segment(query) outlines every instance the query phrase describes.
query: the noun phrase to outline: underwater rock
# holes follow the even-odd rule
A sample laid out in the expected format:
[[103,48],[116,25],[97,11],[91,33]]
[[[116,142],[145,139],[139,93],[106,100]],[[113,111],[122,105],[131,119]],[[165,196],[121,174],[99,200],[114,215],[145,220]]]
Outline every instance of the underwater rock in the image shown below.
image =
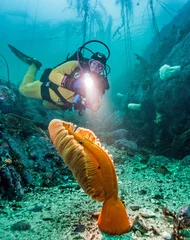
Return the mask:
[[[43,132],[35,133],[41,131],[34,125],[29,122],[18,125],[18,119],[13,115],[1,115],[0,122],[0,126],[2,123],[2,129],[0,129],[0,172],[1,176],[0,181],[1,185],[0,190],[0,197],[7,198],[9,201],[14,199],[18,200],[22,198],[24,193],[23,189],[24,187],[47,186],[57,185],[66,181],[65,176],[69,177],[71,174],[67,167],[66,167],[54,148],[48,138],[44,136]],[[21,187],[21,180],[23,185]],[[28,126],[26,129],[27,124]]]
[[[174,81],[168,81],[161,83],[163,84],[158,85],[153,94],[153,101],[155,105],[156,109],[156,111],[162,114],[162,119],[168,118],[171,117],[173,122],[181,122],[181,121],[183,117],[185,121],[185,115],[188,114],[189,110],[189,104],[188,100],[190,96],[190,89],[186,82],[182,80],[178,81]],[[170,119],[170,123],[171,125],[171,121]]]
[[190,166],[190,155],[187,155],[189,156],[184,157],[181,162],[181,165],[184,166]]
[[135,205],[131,205],[130,207],[132,211],[136,211],[140,209],[142,207]]
[[163,238],[166,240],[172,240],[173,239],[171,234],[165,231],[162,233]]
[[[134,139],[138,139],[138,144],[144,147],[152,147],[156,150],[157,154],[162,154],[166,156],[182,159],[181,158],[188,154],[189,147],[189,142],[187,138],[180,142],[180,146],[175,144],[175,138],[182,135],[189,128],[190,106],[190,45],[189,19],[188,15],[184,23],[180,23],[172,27],[168,25],[168,34],[166,35],[165,28],[161,31],[164,37],[160,40],[159,47],[154,39],[151,45],[157,45],[157,51],[155,47],[151,53],[149,48],[145,50],[151,54],[146,71],[142,68],[135,72],[130,86],[127,90],[124,97],[125,103],[124,105],[126,110],[125,125],[130,132]],[[129,111],[126,107],[128,103],[138,103],[142,105],[141,111]],[[185,33],[181,39],[181,36],[179,41],[178,35],[183,32]],[[143,104],[147,98],[150,104]],[[159,70],[162,65],[161,72],[161,79],[159,75]],[[181,15],[179,14],[177,19],[181,19]],[[181,30],[180,29],[180,25],[184,25]],[[151,103],[153,107],[149,108]]]
[[[30,162],[30,172],[25,172],[27,179],[31,180],[35,187],[36,186],[45,186],[49,185],[49,186],[56,182],[64,182],[64,177],[65,175],[69,176],[71,174],[67,167],[66,167],[61,159],[57,153],[54,147],[51,143],[48,138],[44,137],[41,136],[37,134],[34,134],[29,137],[25,143],[25,147],[26,151],[28,154],[27,158],[28,158],[27,164],[28,166]],[[36,173],[40,174],[38,175],[40,176],[36,176]],[[36,181],[36,178],[38,178],[38,181]],[[67,170],[67,174],[66,173]]]
[[107,144],[111,144],[115,143],[116,140],[123,139],[127,138],[127,137],[129,134],[127,130],[123,129],[119,129],[115,130],[106,134],[104,137]]
[[24,141],[21,141],[21,139],[19,139],[19,137],[9,135],[5,137],[9,139],[7,140],[10,148],[10,152],[12,152],[13,157],[19,160],[20,165],[24,165],[24,166],[28,167],[27,155],[27,151],[26,153],[24,149],[25,144],[24,146]]
[[[0,181],[1,186],[0,189],[0,197],[6,198],[11,200],[14,199],[21,199],[23,195],[23,189],[25,186],[27,191],[31,187],[40,186],[53,186],[58,185],[67,181],[71,178],[73,180],[71,173],[60,157],[48,138],[48,134],[46,135],[47,126],[50,120],[54,117],[65,117],[67,114],[59,111],[49,111],[44,109],[42,103],[36,100],[24,98],[20,96],[17,89],[10,89],[0,84],[0,114],[0,139],[0,170],[1,174]],[[74,114],[69,113],[68,119],[72,119],[75,123]],[[8,167],[7,162],[11,163]],[[21,181],[23,186],[20,185]]]
[[15,107],[15,102],[17,101],[16,94],[9,88],[3,85],[0,85],[0,109],[2,113],[9,113],[13,111]]
[[28,230],[32,227],[31,226],[27,221],[23,220],[21,221],[20,221],[16,223],[11,226],[11,230],[23,231]]
[[142,209],[141,209],[139,213],[142,217],[147,218],[151,218],[156,216],[156,214],[152,211],[148,209],[144,208]]
[[93,214],[92,212],[92,217],[96,219],[98,219],[98,218],[100,214],[100,212],[94,212]]
[[182,41],[178,42],[173,48],[170,53],[171,54],[168,54],[166,58],[163,62],[167,62],[171,64],[169,65],[176,65],[176,63],[181,65],[181,67],[186,66],[187,62],[189,65],[190,60],[189,51],[190,47],[190,43],[189,41],[190,37],[190,33],[188,30],[188,32]]
[[129,134],[127,130],[125,129],[119,129],[115,130],[110,133],[109,132],[109,137],[113,139],[114,141],[119,139],[126,138],[127,138],[128,134]]
[[167,166],[170,160],[169,159],[169,158],[162,156],[151,156],[148,160],[148,165],[152,167],[156,167]]
[[14,200],[13,199],[17,200],[21,200],[24,194],[24,190],[22,186],[21,185],[21,178],[19,174],[17,172],[13,166],[9,166],[4,168],[3,167],[0,171],[1,175],[1,189],[3,197],[7,197],[9,201],[10,200]]
[[137,144],[135,142],[127,140],[128,139],[120,139],[116,141],[114,145],[116,146],[114,147],[116,147],[123,150],[128,150],[126,151],[130,150],[135,151],[137,150]]
[[86,228],[85,225],[80,224],[77,226],[76,227],[73,231],[73,233],[79,233],[84,232]]
[[37,212],[41,211],[42,210],[42,206],[38,204],[36,204],[32,209],[31,207],[30,211]]
[[[32,134],[22,141],[18,137],[18,139],[13,138],[13,137],[8,140],[9,145],[14,155],[17,160],[17,167],[20,168],[21,175],[26,185],[30,186],[43,186],[55,184],[55,182],[59,182],[59,183],[64,181],[65,170],[69,169],[64,165],[61,159],[52,145],[48,138],[44,137],[39,134]],[[44,174],[46,173],[52,173],[50,174]],[[68,173],[69,176],[69,170]]]

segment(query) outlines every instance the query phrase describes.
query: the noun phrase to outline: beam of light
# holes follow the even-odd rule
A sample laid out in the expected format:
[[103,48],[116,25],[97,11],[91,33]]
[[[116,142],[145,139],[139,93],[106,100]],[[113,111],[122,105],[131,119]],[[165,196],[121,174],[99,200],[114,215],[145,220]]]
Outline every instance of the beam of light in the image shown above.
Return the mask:
[[86,87],[90,89],[92,89],[93,84],[93,80],[91,76],[89,75],[91,74],[85,73],[84,76],[84,82]]

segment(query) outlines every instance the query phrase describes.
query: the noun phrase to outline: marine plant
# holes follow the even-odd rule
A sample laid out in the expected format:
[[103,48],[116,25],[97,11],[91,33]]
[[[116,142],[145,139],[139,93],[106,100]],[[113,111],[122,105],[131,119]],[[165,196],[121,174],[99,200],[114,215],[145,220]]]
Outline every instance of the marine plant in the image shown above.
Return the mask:
[[152,22],[155,36],[159,36],[158,37],[160,40],[160,35],[158,26],[157,21],[155,15],[154,7],[153,2],[153,0],[149,0],[149,5],[151,10],[152,18]]
[[61,156],[63,157],[64,161],[72,172],[80,187],[93,199],[103,203],[103,206],[98,218],[98,226],[102,231],[112,235],[120,235],[130,231],[130,222],[124,205],[118,196],[118,186],[116,173],[112,159],[106,150],[102,147],[100,142],[92,131],[88,129],[77,127],[71,123],[59,120],[60,119],[53,119],[49,125],[49,129],[50,137]]
[[[69,4],[69,7],[76,9],[77,13],[80,18],[82,18],[83,24],[83,43],[85,43],[89,33],[90,36],[94,33],[100,31],[102,32],[100,33],[104,33],[104,31],[102,31],[104,28],[104,17],[107,17],[107,13],[104,7],[101,3],[101,1],[96,0],[94,4],[93,5],[92,1],[84,0],[67,0]],[[97,30],[97,29],[94,29],[94,26],[98,26],[98,31]]]
[[180,208],[177,214],[174,212],[170,211],[165,207],[162,208],[162,213],[163,211],[164,216],[169,217],[171,217],[173,221],[173,228],[172,239],[177,240],[182,240],[186,239],[182,236],[181,230],[186,229],[190,227],[190,205],[186,205],[188,206],[182,206],[184,207]]
[[[5,57],[1,54],[0,55],[3,59],[5,63],[7,71],[7,82],[9,88],[11,84],[10,83],[9,70],[8,62],[7,61]],[[0,82],[1,84],[1,80],[0,78]],[[2,77],[2,76],[1,75],[1,77]]]
[[120,13],[121,15],[121,25],[118,27],[113,35],[113,37],[115,37],[119,34],[121,37],[121,29],[123,29],[124,33],[125,46],[126,56],[126,63],[127,71],[130,72],[132,71],[132,42],[131,37],[130,22],[131,18],[133,15],[133,7],[132,0],[116,0],[116,4],[119,5],[120,5],[121,9]]

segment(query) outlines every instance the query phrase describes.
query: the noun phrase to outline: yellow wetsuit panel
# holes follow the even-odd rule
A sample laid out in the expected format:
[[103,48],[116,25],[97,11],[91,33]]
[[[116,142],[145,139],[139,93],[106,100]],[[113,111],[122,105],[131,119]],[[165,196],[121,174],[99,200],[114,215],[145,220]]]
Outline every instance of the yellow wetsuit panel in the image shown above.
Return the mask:
[[61,65],[52,70],[49,76],[49,80],[57,85],[61,86],[61,83],[65,74],[69,74],[68,75],[72,73],[78,65],[78,61],[69,61],[65,63],[64,63]]

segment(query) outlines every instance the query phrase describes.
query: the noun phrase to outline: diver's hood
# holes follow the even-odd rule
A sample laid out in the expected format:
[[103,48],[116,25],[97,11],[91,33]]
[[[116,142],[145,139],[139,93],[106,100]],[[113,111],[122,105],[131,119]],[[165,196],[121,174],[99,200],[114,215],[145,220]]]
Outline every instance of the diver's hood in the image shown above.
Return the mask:
[[96,60],[100,62],[104,65],[106,64],[106,60],[107,60],[105,55],[99,52],[94,53],[91,57],[91,59]]

